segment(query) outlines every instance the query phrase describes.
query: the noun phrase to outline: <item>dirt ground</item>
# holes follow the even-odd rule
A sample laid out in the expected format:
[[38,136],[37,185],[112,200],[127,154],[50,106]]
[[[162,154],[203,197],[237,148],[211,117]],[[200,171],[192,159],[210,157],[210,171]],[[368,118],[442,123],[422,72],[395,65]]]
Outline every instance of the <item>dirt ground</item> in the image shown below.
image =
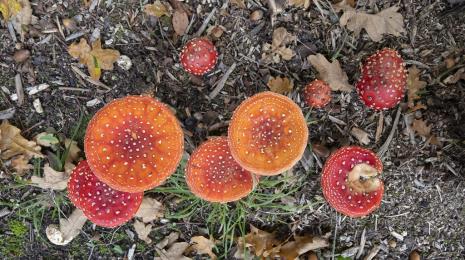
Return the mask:
[[[354,92],[345,95],[334,91],[332,103],[322,110],[303,109],[314,122],[310,126],[310,142],[332,150],[347,144],[361,145],[349,132],[355,126],[369,133],[370,142],[366,147],[378,151],[394,126],[397,130],[383,158],[385,191],[381,208],[366,218],[356,219],[340,216],[326,202],[284,218],[278,223],[261,222],[259,214],[250,211],[249,221],[269,231],[287,229],[301,234],[310,233],[321,235],[331,231],[330,247],[319,252],[320,257],[331,258],[332,252],[353,258],[365,230],[364,257],[373,248],[381,248],[374,259],[406,259],[414,249],[425,259],[465,259],[465,183],[465,81],[447,85],[442,81],[465,64],[465,10],[463,1],[414,0],[390,1],[357,1],[358,8],[375,12],[397,3],[404,18],[407,33],[399,37],[387,36],[379,43],[372,42],[364,32],[358,37],[338,24],[338,16],[329,8],[328,1],[318,0],[321,10],[312,3],[308,9],[286,7],[271,24],[269,6],[258,1],[245,1],[247,9],[215,1],[183,1],[190,12],[191,25],[187,35],[174,38],[170,17],[155,18],[146,16],[141,10],[148,1],[124,0],[102,0],[92,12],[79,1],[31,0],[33,13],[39,19],[24,41],[14,43],[4,23],[0,28],[0,111],[14,107],[16,111],[9,121],[20,129],[25,137],[30,138],[48,129],[69,136],[80,114],[89,117],[110,100],[128,95],[151,94],[174,109],[186,132],[186,148],[188,153],[209,136],[226,135],[228,121],[235,107],[247,97],[266,89],[269,76],[286,76],[294,81],[294,91],[289,95],[300,104],[300,90],[318,73],[306,60],[307,55],[321,53],[328,57],[337,57],[352,84],[358,79],[360,62],[377,50],[386,47],[398,49],[408,66],[415,65],[421,70],[421,79],[429,84],[419,100],[428,107],[409,115],[404,102],[398,125],[393,125],[397,109],[384,111],[384,129],[378,143],[374,139],[380,113],[365,108]],[[48,224],[57,222],[57,216],[43,215],[40,231],[36,230],[31,220],[18,217],[14,212],[1,218],[0,233],[9,233],[7,222],[17,218],[29,228],[20,256],[26,259],[69,257],[96,258],[123,257],[132,244],[137,244],[135,256],[141,259],[151,259],[155,253],[151,247],[131,238],[127,231],[132,228],[128,224],[115,231],[87,226],[85,232],[68,246],[60,247],[38,238]],[[68,46],[82,37],[88,38],[99,34],[106,48],[116,49],[131,60],[132,66],[128,71],[115,64],[114,71],[105,71],[100,80],[111,89],[105,90],[83,79],[70,68],[76,66],[87,73],[86,69],[67,53]],[[223,26],[226,32],[214,42],[220,54],[217,68],[205,77],[190,76],[182,70],[178,58],[182,45],[196,33],[213,8],[217,9],[209,24]],[[292,174],[304,176],[302,186],[293,196],[297,204],[323,200],[318,176],[325,158],[321,153],[308,151],[310,156],[302,163],[310,168],[306,172],[300,163]],[[271,42],[273,28],[283,26],[298,39],[291,47],[297,54],[292,60],[268,65],[260,63],[262,45]],[[1,210],[7,202],[21,203],[31,197],[51,193],[31,186],[12,189],[18,179],[1,171]],[[50,85],[49,89],[30,96],[26,93],[22,107],[10,99],[10,94],[15,93],[15,76],[19,72],[25,88],[45,83]],[[408,123],[412,118],[421,119],[432,125],[432,133],[440,140],[440,145],[429,144],[424,137],[408,134]],[[237,65],[219,94],[211,100],[208,96],[233,62]],[[72,32],[64,30],[64,39],[57,30],[56,20],[75,18],[78,27]],[[26,64],[18,65],[13,59],[13,55],[18,48],[30,49],[31,55]],[[198,225],[187,229],[180,228],[186,240],[204,225],[197,219]],[[252,22],[249,17],[254,10],[263,10],[264,18]],[[162,238],[166,224],[156,223],[157,232],[153,241]],[[38,114],[33,107],[33,100],[39,98],[45,112]],[[457,56],[457,65],[451,69],[446,68],[445,59]],[[113,248],[116,240],[124,253],[120,254]],[[81,37],[65,40],[76,33],[82,33]],[[89,106],[87,102],[93,100],[99,104]],[[28,181],[31,173],[21,178]],[[62,211],[71,212],[68,205]]]

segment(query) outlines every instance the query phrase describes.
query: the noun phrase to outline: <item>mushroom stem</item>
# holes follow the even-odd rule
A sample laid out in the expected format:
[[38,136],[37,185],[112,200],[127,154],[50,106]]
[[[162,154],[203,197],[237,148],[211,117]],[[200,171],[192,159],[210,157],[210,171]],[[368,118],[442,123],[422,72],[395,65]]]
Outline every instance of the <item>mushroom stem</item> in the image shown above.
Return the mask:
[[381,184],[381,180],[378,178],[379,174],[376,168],[364,163],[358,164],[348,173],[347,184],[349,188],[353,191],[357,193],[366,193],[375,191],[379,188]]

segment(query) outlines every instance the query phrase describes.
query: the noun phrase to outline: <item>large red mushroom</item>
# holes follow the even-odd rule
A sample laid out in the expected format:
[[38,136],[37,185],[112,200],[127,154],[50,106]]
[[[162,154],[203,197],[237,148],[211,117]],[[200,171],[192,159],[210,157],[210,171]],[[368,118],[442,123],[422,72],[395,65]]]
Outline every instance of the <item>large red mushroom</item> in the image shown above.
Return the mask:
[[113,101],[97,112],[90,122],[87,128],[84,145],[86,156],[89,164],[96,176],[103,182],[115,189],[128,192],[139,192],[150,189],[163,183],[176,169],[182,156],[184,143],[182,130],[176,117],[166,105],[150,97],[144,96],[129,96]]
[[74,169],[71,174],[68,184],[68,195],[72,203],[78,208],[82,210],[88,219],[97,225],[110,228],[118,226],[130,220],[136,213],[139,208],[143,198],[143,192],[135,193],[131,193],[123,192],[113,189],[98,179],[94,174],[86,161],[81,161]]
[[255,179],[253,174],[241,167],[234,159],[231,154],[227,137],[217,137],[208,140],[199,146],[192,154],[188,162],[185,175],[187,183],[191,191],[197,196],[205,200],[212,202],[219,202],[224,203],[238,200],[248,195],[253,190]]
[[385,47],[366,59],[362,66],[362,73],[361,77],[356,85],[357,90],[361,99],[365,105],[373,109],[379,110],[383,110],[392,108],[398,104],[404,96],[407,80],[407,73],[404,61],[397,51]]
[[321,183],[324,196],[331,206],[341,213],[351,217],[360,217],[368,215],[379,207],[384,191],[384,185],[380,178],[383,168],[381,160],[370,150],[356,146],[348,146],[338,150],[328,158],[324,166],[321,178]]
[[299,106],[287,97],[282,95],[271,92],[262,92],[251,97],[241,103],[235,110],[229,126],[228,133],[229,143],[232,155],[237,162],[244,168],[258,175],[276,175],[288,170],[294,166],[302,156],[307,144],[308,136],[308,129],[305,119]]

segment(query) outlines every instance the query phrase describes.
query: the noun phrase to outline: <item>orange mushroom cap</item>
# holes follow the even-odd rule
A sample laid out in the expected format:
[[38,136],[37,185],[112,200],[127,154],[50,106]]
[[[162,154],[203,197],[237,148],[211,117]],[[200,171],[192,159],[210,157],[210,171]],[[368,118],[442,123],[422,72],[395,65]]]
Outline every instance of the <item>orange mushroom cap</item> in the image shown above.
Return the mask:
[[92,170],[99,179],[114,189],[127,192],[140,192],[162,184],[176,169],[183,154],[183,133],[179,123],[175,116],[166,105],[150,97],[144,96],[128,96],[111,102],[97,112],[88,124],[84,145],[87,160]]
[[198,147],[191,156],[188,162],[186,170],[186,180],[189,187],[195,195],[205,200],[212,202],[219,202],[224,203],[238,200],[248,195],[253,189],[255,180],[253,174],[241,167],[234,159],[231,155],[227,137],[216,137],[205,142]]
[[232,155],[242,167],[258,175],[277,175],[293,167],[294,165],[302,156],[308,141],[308,130],[307,125],[301,110],[292,100],[285,96],[271,92],[262,92],[251,97],[240,104],[235,110],[228,129],[229,143]]

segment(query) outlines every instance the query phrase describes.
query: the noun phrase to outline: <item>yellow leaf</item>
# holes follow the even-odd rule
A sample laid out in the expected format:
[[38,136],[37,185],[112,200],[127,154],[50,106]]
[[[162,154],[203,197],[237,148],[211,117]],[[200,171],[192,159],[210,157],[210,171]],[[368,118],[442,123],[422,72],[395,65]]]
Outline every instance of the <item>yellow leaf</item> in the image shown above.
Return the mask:
[[343,26],[347,26],[347,28],[355,33],[355,35],[359,35],[359,34],[363,28],[367,31],[368,35],[373,41],[377,42],[381,41],[384,34],[388,34],[396,36],[400,36],[401,34],[406,32],[404,28],[404,23],[402,14],[398,13],[397,11],[400,7],[394,6],[382,11],[376,14],[368,14],[362,11],[358,11],[354,9],[350,9],[344,10],[344,13],[340,19],[340,24]]
[[286,77],[270,77],[269,81],[268,81],[267,85],[270,89],[272,91],[276,93],[283,94],[287,93],[293,90],[293,81],[289,79]]
[[37,143],[33,141],[29,141],[20,135],[20,130],[6,121],[3,121],[0,127],[0,157],[5,160],[17,155],[24,155],[28,158],[37,157],[43,157],[42,153],[40,152],[41,148]]
[[209,255],[209,259],[216,260],[217,256],[212,251],[215,246],[216,242],[213,238],[208,239],[202,236],[196,236],[191,238],[190,242],[191,246],[188,249],[188,251],[194,251],[201,255],[205,254]]
[[423,81],[421,81],[419,76],[421,71],[417,69],[415,65],[409,69],[409,72],[407,80],[408,94],[407,93],[408,99],[408,104],[409,108],[411,108],[415,107],[415,100],[419,99],[420,97],[417,93],[426,87],[427,83]]
[[163,3],[158,0],[152,4],[148,4],[144,6],[144,12],[148,15],[156,16],[157,17],[161,17],[165,15],[168,16],[170,16],[170,12],[165,3]]
[[325,238],[316,236],[294,236],[295,241],[290,241],[281,246],[280,250],[278,254],[280,256],[284,259],[295,259],[299,256],[311,250],[314,250],[330,246],[329,245],[329,241]]
[[340,65],[338,61],[336,60],[331,63],[321,54],[311,55],[306,58],[315,68],[318,72],[318,78],[328,83],[330,87],[333,91],[339,91],[350,92],[354,89],[348,82],[348,77],[346,73],[342,70]]
[[297,7],[304,7],[302,8],[307,9],[310,5],[310,0],[289,0],[289,5]]
[[156,200],[152,198],[148,197],[144,197],[142,202],[135,216],[141,218],[144,223],[150,222],[154,220],[158,219],[164,216],[165,210],[163,204]]
[[22,7],[21,6],[19,2],[15,0],[0,0],[0,12],[2,15],[5,22],[9,20],[10,20],[11,17],[17,14],[18,14]]

